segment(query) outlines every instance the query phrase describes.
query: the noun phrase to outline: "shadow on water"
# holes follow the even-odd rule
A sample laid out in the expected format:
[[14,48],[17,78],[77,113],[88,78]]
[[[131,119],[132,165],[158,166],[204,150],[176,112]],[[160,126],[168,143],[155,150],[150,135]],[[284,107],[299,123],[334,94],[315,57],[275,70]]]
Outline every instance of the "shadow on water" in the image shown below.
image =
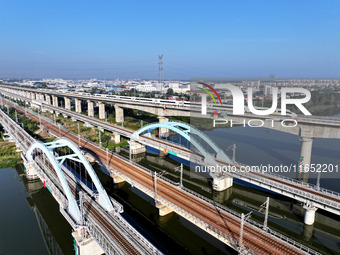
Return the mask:
[[[59,206],[47,189],[44,188],[42,183],[38,180],[27,180],[25,176],[23,165],[19,165],[15,168],[0,169],[0,190],[4,195],[0,197],[2,204],[6,204],[6,209],[0,209],[0,215],[4,222],[0,221],[2,226],[0,232],[1,240],[0,241],[0,254],[51,254],[55,255],[64,254],[74,254],[73,246],[73,242],[71,234],[72,229],[68,223],[59,212]],[[8,183],[2,185],[4,180]],[[1,233],[5,229],[6,233]]]

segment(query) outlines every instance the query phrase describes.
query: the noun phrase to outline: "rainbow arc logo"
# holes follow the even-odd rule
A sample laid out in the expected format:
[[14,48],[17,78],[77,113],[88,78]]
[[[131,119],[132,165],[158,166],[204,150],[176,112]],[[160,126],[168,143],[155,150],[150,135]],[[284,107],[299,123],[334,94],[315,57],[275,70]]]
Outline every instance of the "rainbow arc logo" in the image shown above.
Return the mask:
[[[211,90],[217,97],[221,106],[222,106],[222,102],[220,97],[215,89],[211,86],[205,83],[200,82],[200,84],[201,84],[205,87]],[[217,103],[212,93],[206,89],[204,88],[200,88],[201,90],[205,92],[211,97],[214,102],[215,105],[217,105]]]

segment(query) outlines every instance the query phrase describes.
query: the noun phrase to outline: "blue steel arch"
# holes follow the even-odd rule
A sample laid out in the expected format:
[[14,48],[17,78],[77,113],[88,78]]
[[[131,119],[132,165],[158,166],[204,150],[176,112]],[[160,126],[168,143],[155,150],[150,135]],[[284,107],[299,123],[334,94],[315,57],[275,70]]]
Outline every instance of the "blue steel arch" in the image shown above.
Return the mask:
[[[72,194],[69,186],[67,182],[61,169],[61,166],[65,159],[68,158],[80,162],[84,165],[86,170],[90,176],[99,194],[98,198],[98,202],[102,207],[108,211],[112,211],[114,209],[108,196],[105,190],[99,180],[91,165],[75,144],[71,141],[65,138],[60,138],[55,141],[47,143],[37,142],[33,143],[30,147],[26,154],[28,161],[33,161],[33,152],[35,149],[39,149],[46,155],[53,167],[56,172],[69,203],[68,208],[70,214],[74,217],[77,222],[80,222],[81,218],[79,207],[75,199]],[[54,149],[60,147],[64,147],[67,146],[75,153],[71,155],[66,155],[58,158],[54,157],[53,152]],[[56,161],[61,158],[60,162]]]
[[189,133],[197,135],[203,140],[212,148],[216,155],[216,158],[224,161],[228,163],[232,163],[231,162],[230,158],[225,154],[223,150],[216,145],[211,139],[207,137],[204,133],[188,124],[180,122],[176,122],[170,121],[171,122],[156,123],[145,126],[136,131],[132,134],[131,138],[138,141],[141,134],[147,131],[150,132],[155,129],[160,128],[166,128],[171,130],[177,133],[183,137],[193,145],[204,157],[205,162],[208,163],[216,164],[216,162],[212,155],[207,152],[197,140],[192,137],[190,137]]

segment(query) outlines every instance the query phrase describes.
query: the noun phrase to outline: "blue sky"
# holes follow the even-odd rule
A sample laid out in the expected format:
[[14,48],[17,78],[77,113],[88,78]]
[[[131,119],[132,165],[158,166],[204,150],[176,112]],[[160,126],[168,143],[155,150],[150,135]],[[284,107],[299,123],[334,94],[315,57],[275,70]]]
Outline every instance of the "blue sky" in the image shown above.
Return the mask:
[[150,0],[138,1],[91,0],[71,1],[0,0],[0,78],[47,77],[78,78],[139,78],[156,79],[158,75],[158,54],[164,54],[164,79],[188,79],[196,77],[267,77],[273,72],[279,77],[340,77],[340,1],[286,0],[265,0],[175,1],[154,1]]

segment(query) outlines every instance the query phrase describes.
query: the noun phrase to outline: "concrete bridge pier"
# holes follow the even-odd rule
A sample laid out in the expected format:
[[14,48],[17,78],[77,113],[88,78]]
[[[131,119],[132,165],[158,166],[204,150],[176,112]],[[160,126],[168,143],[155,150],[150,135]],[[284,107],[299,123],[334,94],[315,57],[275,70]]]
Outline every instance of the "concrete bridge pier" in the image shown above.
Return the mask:
[[303,207],[305,210],[304,223],[307,225],[313,225],[315,221],[315,213],[317,209],[318,208],[314,207],[311,203],[306,203]]
[[[159,132],[159,136],[162,137],[168,137],[169,135],[169,129],[165,128],[161,127],[163,128],[160,128]],[[168,122],[169,120],[168,118],[161,116],[159,116],[158,119],[159,119],[159,123],[161,123]]]
[[75,254],[84,255],[100,255],[105,253],[103,250],[92,237],[88,234],[86,230],[82,228],[81,228],[76,231],[73,232],[72,235],[74,237],[75,243],[77,246],[78,252]]
[[99,109],[99,119],[104,120],[105,118],[105,104],[101,102],[98,103]]
[[71,110],[71,102],[70,98],[66,97],[64,97],[65,103],[65,109],[67,110]]
[[51,105],[51,97],[49,95],[45,95],[45,100],[47,103],[47,104]]
[[31,180],[39,178],[38,177],[38,173],[35,165],[34,162],[24,163],[26,175],[27,179]]
[[80,100],[76,98],[75,99],[75,110],[77,113],[81,113],[82,109],[81,111],[81,100]]
[[159,210],[159,215],[161,216],[165,216],[173,212],[173,210],[164,205],[157,201],[156,202],[156,208],[160,209]]
[[312,225],[306,225],[305,223],[303,230],[302,237],[304,241],[309,242],[313,236],[313,235],[314,226]]
[[94,103],[92,101],[88,100],[87,99],[88,109],[88,116],[90,117],[94,117]]
[[124,112],[123,108],[119,107],[120,106],[115,105],[115,121],[118,122],[124,122]]
[[114,138],[115,144],[119,144],[121,141],[121,136],[117,133],[114,132],[113,135],[114,133]]
[[58,97],[56,96],[52,95],[52,102],[53,106],[58,107]]
[[213,179],[213,190],[218,191],[222,191],[227,189],[231,187],[232,187],[233,183],[233,178],[229,176],[214,176]]
[[111,176],[113,180],[113,184],[114,183],[116,184],[125,182],[126,180],[121,177],[120,176],[113,173],[111,173],[110,176]]
[[309,173],[308,170],[311,163],[311,159],[312,149],[313,138],[309,137],[302,137],[304,136],[300,137],[301,145],[301,153],[299,161],[298,172],[298,180],[305,182],[308,182]]
[[130,148],[130,153],[133,154],[137,154],[146,152],[146,146],[139,143],[135,141],[130,140],[129,142]]

